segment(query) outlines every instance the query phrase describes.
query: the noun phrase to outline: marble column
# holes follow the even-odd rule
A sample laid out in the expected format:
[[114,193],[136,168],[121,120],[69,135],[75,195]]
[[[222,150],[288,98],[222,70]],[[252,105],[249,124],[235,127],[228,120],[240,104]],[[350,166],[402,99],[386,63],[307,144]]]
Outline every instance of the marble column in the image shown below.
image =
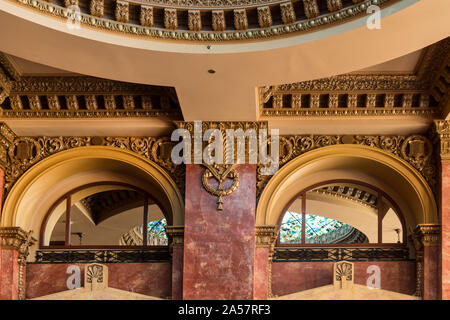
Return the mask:
[[169,239],[169,247],[171,255],[172,261],[172,300],[182,300],[183,284],[183,264],[184,230],[184,226],[169,226],[165,228]]
[[[229,195],[222,197],[222,210],[219,210],[218,197],[208,193],[202,184],[202,176],[206,169],[203,165],[187,164],[186,170],[185,233],[183,287],[183,299],[236,299],[249,300],[253,298],[254,263],[255,255],[255,217],[256,195],[256,165],[250,164],[235,165],[235,169],[239,177],[239,187]],[[213,188],[217,188],[218,183],[214,178],[210,178],[207,183]],[[231,178],[224,182],[223,188],[228,189],[231,184]]]
[[450,300],[450,160],[444,161],[441,164],[440,191],[440,201],[439,205],[440,209],[441,233],[441,245],[440,262],[441,294],[441,298],[445,300]]
[[418,280],[420,292],[415,294],[421,295],[424,300],[435,300],[440,298],[439,293],[439,257],[440,245],[439,241],[440,237],[440,226],[433,224],[419,224],[414,231],[414,236],[416,240],[416,255],[418,259]]
[[278,233],[278,226],[257,226],[255,230],[256,238],[255,258],[254,267],[253,299],[258,300],[264,300],[269,298],[272,296],[271,287],[271,275],[272,259],[275,244]]
[[440,164],[440,168],[438,180],[439,182],[437,187],[438,195],[439,219],[441,226],[439,260],[438,272],[439,276],[439,294],[441,299],[448,300],[450,299],[450,121],[446,120],[434,120],[434,133],[439,146]]
[[26,258],[28,254],[28,248],[36,241],[31,237],[31,233],[27,233],[19,227],[0,227],[0,300],[12,300],[25,299],[25,290]]

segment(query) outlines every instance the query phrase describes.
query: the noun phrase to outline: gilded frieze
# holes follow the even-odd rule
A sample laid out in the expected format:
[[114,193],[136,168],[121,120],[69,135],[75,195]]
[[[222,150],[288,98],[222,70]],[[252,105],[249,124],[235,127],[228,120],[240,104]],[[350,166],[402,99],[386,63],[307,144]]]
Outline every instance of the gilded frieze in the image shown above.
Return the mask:
[[[436,187],[436,175],[437,173],[435,160],[432,156],[433,152],[433,146],[430,140],[426,137],[421,135],[401,136],[350,135],[295,135],[293,136],[280,136],[279,151],[279,166],[281,167],[298,156],[312,150],[331,145],[346,144],[357,144],[377,148],[390,153],[406,161],[414,167],[423,176],[430,186],[433,191]],[[265,167],[258,163],[257,174],[257,196],[259,197],[271,176],[262,175],[261,170]]]
[[[262,39],[300,32],[308,32],[316,28],[343,22],[365,14],[368,7],[373,4],[383,7],[396,1],[394,0],[371,0],[357,1],[352,3],[346,2],[344,6],[341,0],[294,0],[290,1],[276,0],[246,0],[242,1],[234,0],[229,1],[221,0],[157,0],[117,1],[115,9],[115,21],[106,16],[104,0],[65,0],[65,7],[76,5],[80,8],[80,23],[100,29],[158,39],[188,40],[199,41],[218,41]],[[68,18],[71,13],[65,8],[44,0],[16,0],[21,4],[60,18]],[[270,8],[255,24],[246,26],[245,19],[241,13],[237,18],[234,30],[226,30],[221,14],[217,15],[217,12],[230,13],[243,10],[251,16],[258,16],[260,7]],[[178,21],[177,16],[188,16],[190,11],[200,9],[205,20],[205,25],[212,25],[213,31],[200,29],[198,23],[190,26],[189,18]],[[153,21],[153,14],[164,15],[164,26],[154,26]],[[303,13],[297,16],[295,10],[299,10]],[[332,8],[325,11],[321,8],[326,7]],[[152,8],[152,13],[144,8]],[[269,17],[273,14],[279,15],[276,17]]]
[[8,91],[0,108],[0,116],[4,118],[99,118],[122,117],[165,117],[171,119],[179,119],[181,115],[178,100],[173,88],[141,85],[87,77],[22,77],[15,81],[10,81]]
[[109,146],[132,151],[156,163],[166,170],[172,177],[182,191],[184,190],[184,167],[174,165],[170,158],[170,152],[173,144],[168,137],[152,138],[154,137],[17,137],[3,122],[0,126],[0,164],[3,168],[5,172],[5,190],[7,194],[11,188],[20,176],[33,165],[53,154],[69,149],[86,146]]

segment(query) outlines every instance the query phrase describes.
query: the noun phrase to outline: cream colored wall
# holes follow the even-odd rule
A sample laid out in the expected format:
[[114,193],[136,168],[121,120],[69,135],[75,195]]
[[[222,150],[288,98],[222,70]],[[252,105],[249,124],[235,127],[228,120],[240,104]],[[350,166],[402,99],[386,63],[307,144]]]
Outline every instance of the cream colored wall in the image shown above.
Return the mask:
[[[157,41],[146,38],[123,36],[117,33],[100,32],[84,26],[79,30],[69,30],[63,19],[56,19],[19,6],[10,1],[0,1],[0,50],[22,58],[63,70],[115,80],[149,84],[175,86],[185,120],[258,120],[256,87],[316,79],[351,72],[382,63],[421,49],[450,35],[450,22],[447,14],[450,10],[450,2],[446,0],[420,1],[414,0],[402,0],[383,11],[382,29],[370,30],[366,27],[364,18],[323,30],[296,36],[268,41],[257,41],[243,44],[231,43],[224,45],[209,43],[194,44],[171,41]],[[208,74],[207,69],[217,70],[215,74]],[[212,45],[211,49],[206,49],[207,44]],[[389,8],[395,11],[388,14]]]

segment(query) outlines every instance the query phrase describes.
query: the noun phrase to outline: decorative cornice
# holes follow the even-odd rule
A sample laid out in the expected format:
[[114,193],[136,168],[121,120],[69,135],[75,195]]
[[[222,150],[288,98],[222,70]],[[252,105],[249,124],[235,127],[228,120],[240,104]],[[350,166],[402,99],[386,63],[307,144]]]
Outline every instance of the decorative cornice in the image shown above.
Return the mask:
[[[249,129],[259,130],[268,128],[268,121],[202,121],[202,135],[206,130],[213,129],[218,129],[222,131],[229,129],[238,130],[236,129],[241,129],[245,131]],[[194,134],[194,121],[174,121],[176,127],[182,129],[186,129],[192,134]]]
[[23,77],[11,83],[11,87],[8,93],[9,98],[5,100],[0,109],[0,117],[7,118],[75,118],[146,117],[165,117],[171,119],[181,119],[181,112],[177,96],[174,89],[170,87],[161,87],[120,82],[83,76],[84,77]]
[[168,236],[169,240],[169,245],[173,248],[183,248],[184,246],[184,226],[166,226],[165,228],[167,236]]
[[[65,5],[79,5],[81,11],[79,19],[80,23],[104,30],[159,39],[188,40],[197,41],[226,41],[262,39],[297,33],[309,32],[318,28],[343,22],[364,15],[369,5],[377,5],[383,7],[395,2],[397,0],[371,0],[346,2],[344,7],[339,9],[342,3],[336,0],[287,0],[207,0],[203,1],[175,0],[154,0],[142,1],[138,0],[120,1],[128,4],[128,9],[122,6],[116,6],[121,13],[115,15],[116,21],[105,18],[105,8],[111,8],[112,0],[66,0]],[[216,15],[217,11],[227,14],[237,10],[244,12],[240,16],[257,17],[258,8],[268,6],[271,12],[279,16],[272,20],[277,23],[271,26],[265,23],[262,28],[258,23],[258,19],[249,22],[249,29],[243,27],[242,21],[235,25],[237,30],[226,30],[223,26],[225,19],[218,24],[217,18],[224,15]],[[70,14],[68,10],[58,5],[41,0],[15,0],[21,4],[60,18],[69,18]],[[188,10],[202,10],[201,19],[205,20],[202,25],[212,25],[214,31],[190,29],[188,19],[178,22],[177,16],[188,16]],[[152,6],[155,16],[165,15],[164,24],[159,21],[157,26],[149,22],[142,23],[142,8]],[[322,8],[326,7],[332,8],[331,12]],[[302,14],[296,15],[296,10]],[[128,19],[124,18],[128,15]],[[179,25],[182,21],[183,25]]]
[[[440,244],[440,235],[441,227],[440,225],[432,224],[419,224],[414,230],[414,234],[420,242],[423,247],[435,246],[439,246]],[[417,251],[417,246],[416,249]]]
[[378,74],[356,73],[340,75],[321,79],[259,88],[259,100],[260,116],[269,117],[330,116],[418,116],[433,118],[440,115],[450,101],[450,37],[424,49],[424,54],[418,65],[418,70],[411,74]]
[[[421,135],[401,136],[351,135],[293,135],[291,136],[280,136],[279,148],[280,152],[279,159],[279,164],[280,168],[298,156],[312,150],[331,145],[346,144],[356,144],[363,145],[380,149],[390,153],[406,161],[410,164],[423,176],[434,192],[436,185],[436,167],[435,160],[432,156],[433,152],[433,145],[427,137]],[[260,174],[264,165],[258,165],[257,176],[257,192],[258,198],[271,176]]]
[[416,75],[378,75],[350,74],[321,79],[261,88],[259,90],[259,103],[261,116],[370,116],[417,115],[433,117],[440,114],[440,109],[430,101],[430,95],[427,90],[428,84],[423,83]]
[[265,225],[263,226],[256,226],[255,229],[255,243],[256,247],[273,248],[277,239],[279,231],[279,226]]

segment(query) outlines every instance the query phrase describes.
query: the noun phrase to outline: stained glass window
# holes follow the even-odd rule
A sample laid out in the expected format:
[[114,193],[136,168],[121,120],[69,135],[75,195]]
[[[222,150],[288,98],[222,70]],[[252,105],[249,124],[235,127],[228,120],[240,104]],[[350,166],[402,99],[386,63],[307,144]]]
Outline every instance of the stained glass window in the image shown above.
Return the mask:
[[[336,220],[320,216],[305,214],[305,243],[335,243],[349,234],[355,229],[351,226]],[[287,211],[283,218],[280,229],[280,242],[286,244],[297,244],[302,243],[302,213]]]
[[[147,228],[148,226],[148,245],[168,245],[168,239],[165,230],[165,226],[167,226],[167,222],[166,219],[160,219],[148,223]],[[142,245],[143,234],[142,225],[135,227],[121,237],[120,242],[121,245]]]
[[168,241],[167,234],[166,236],[165,228],[167,225],[167,223],[166,219],[161,219],[159,220],[153,221],[149,223],[148,224],[148,245],[167,245]]

